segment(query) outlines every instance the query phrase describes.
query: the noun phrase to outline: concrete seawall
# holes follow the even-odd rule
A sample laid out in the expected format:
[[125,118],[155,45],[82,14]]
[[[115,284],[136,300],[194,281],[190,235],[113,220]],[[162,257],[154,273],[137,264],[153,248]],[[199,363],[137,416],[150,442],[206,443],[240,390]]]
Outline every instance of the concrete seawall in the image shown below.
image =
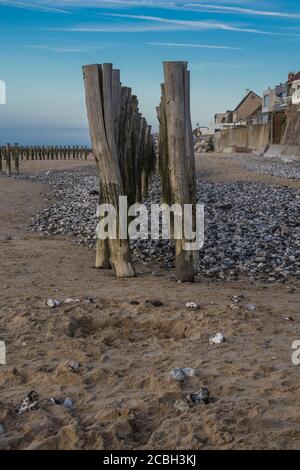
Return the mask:
[[286,123],[283,135],[281,140],[281,144],[287,146],[294,146],[292,145],[300,146],[300,113],[297,108],[295,108],[286,112]]
[[270,125],[264,124],[260,124],[258,125],[253,125],[237,128],[225,130],[220,131],[215,134],[214,138],[215,152],[223,152],[227,149],[245,148],[251,150],[263,150],[270,142]]

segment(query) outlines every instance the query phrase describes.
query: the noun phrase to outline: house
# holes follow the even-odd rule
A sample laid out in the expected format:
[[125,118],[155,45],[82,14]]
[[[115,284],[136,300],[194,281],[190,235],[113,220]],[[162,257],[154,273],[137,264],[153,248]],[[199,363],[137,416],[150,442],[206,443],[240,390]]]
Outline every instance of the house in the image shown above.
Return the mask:
[[281,82],[281,84],[275,87],[276,95],[276,102],[275,111],[280,111],[284,110],[289,103],[290,99],[289,98],[290,94],[289,93],[289,88],[288,83],[290,82],[285,82],[283,85]]
[[263,114],[266,114],[270,112],[275,111],[277,101],[277,97],[276,88],[273,88],[269,87],[268,89],[263,92],[263,96],[262,111]]
[[296,81],[300,80],[300,71],[296,73],[292,72],[290,72],[288,76],[288,80],[286,84],[287,84],[288,90],[288,95],[290,98],[290,103],[292,103],[292,95],[295,89],[296,89],[295,82],[298,82]]
[[269,88],[263,92],[262,120],[265,123],[269,123],[271,118],[271,114],[275,112],[281,112],[285,111],[287,107],[293,104],[298,106],[300,103],[300,73],[289,72],[288,79],[285,83],[281,83],[274,88]]
[[300,103],[300,79],[295,79],[292,83],[291,91],[292,103],[294,105],[299,105]]
[[264,123],[262,117],[262,105],[260,105],[247,119],[247,124],[252,124],[250,125],[257,124],[262,124]]
[[233,121],[233,115],[232,111],[227,111],[224,113],[217,113],[215,116],[215,124],[225,124],[232,123]]
[[233,112],[233,123],[241,125],[247,124],[247,119],[254,113],[262,106],[262,98],[252,91],[249,91],[239,104],[237,106]]
[[246,125],[249,118],[258,113],[262,105],[262,98],[252,91],[247,91],[245,96],[236,107],[233,111],[228,110],[224,113],[219,113],[215,114],[214,121],[215,127],[215,131],[222,129],[234,127],[236,125]]

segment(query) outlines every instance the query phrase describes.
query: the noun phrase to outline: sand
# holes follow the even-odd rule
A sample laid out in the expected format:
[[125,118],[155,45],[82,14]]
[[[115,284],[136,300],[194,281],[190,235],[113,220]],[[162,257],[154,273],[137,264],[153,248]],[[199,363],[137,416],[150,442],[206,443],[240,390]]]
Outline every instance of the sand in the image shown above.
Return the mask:
[[[27,181],[0,177],[0,287],[0,339],[7,345],[7,365],[0,365],[0,421],[6,432],[0,435],[0,449],[296,449],[300,447],[300,401],[299,382],[300,366],[293,366],[291,359],[293,341],[300,339],[299,282],[295,280],[287,285],[251,283],[248,278],[233,282],[217,282],[199,278],[195,284],[177,284],[170,271],[163,271],[157,266],[137,266],[138,278],[126,280],[115,279],[110,271],[94,270],[94,250],[75,245],[69,237],[41,237],[26,230],[32,214],[47,206],[45,194],[50,189]],[[269,184],[296,185],[300,183],[244,171],[233,156],[201,158],[207,179],[263,180]],[[184,413],[174,408],[174,402],[205,386],[211,391],[211,404],[195,406]],[[93,162],[44,162],[24,162],[22,171],[30,172],[88,164]],[[40,399],[40,408],[20,416],[14,411],[30,390],[36,390]],[[193,367],[198,369],[198,375],[181,384],[170,380],[169,373],[173,367]],[[48,298],[63,300],[71,297],[81,300],[80,304],[72,304],[52,309],[44,304]],[[75,405],[72,410],[50,403],[50,397],[71,397]],[[221,331],[227,339],[223,345],[210,346],[209,337]],[[244,295],[237,309],[232,309],[232,295]],[[200,304],[200,310],[188,311],[184,304],[191,301]],[[77,361],[81,365],[77,372],[69,371],[69,361]],[[156,307],[144,302],[149,299],[160,299],[164,306]],[[93,304],[84,303],[87,296],[95,299]],[[257,306],[250,312],[246,307],[249,303]],[[296,292],[290,293],[287,286],[296,286]],[[129,305],[130,300],[137,300],[140,305]],[[4,241],[4,236],[9,234],[13,240]],[[292,317],[295,321],[286,321],[284,317]]]

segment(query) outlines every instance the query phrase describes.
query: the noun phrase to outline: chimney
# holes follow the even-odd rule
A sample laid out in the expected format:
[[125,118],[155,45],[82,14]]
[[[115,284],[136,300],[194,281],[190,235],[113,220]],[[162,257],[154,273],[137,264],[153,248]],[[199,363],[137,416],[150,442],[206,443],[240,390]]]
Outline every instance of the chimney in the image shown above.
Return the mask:
[[288,81],[291,82],[295,79],[295,72],[289,72],[288,77]]

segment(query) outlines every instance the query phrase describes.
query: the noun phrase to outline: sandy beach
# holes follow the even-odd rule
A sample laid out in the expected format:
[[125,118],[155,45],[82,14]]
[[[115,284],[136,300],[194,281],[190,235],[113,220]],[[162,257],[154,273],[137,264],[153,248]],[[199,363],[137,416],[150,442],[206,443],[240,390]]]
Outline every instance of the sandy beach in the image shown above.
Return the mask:
[[[241,277],[236,281],[218,281],[198,276],[196,284],[177,284],[171,270],[163,270],[160,264],[150,263],[143,265],[136,263],[137,277],[132,279],[116,279],[110,271],[94,270],[94,249],[75,245],[71,236],[42,236],[27,229],[32,216],[49,206],[49,187],[21,179],[0,177],[0,286],[0,340],[5,341],[7,349],[7,365],[0,365],[0,423],[6,431],[0,435],[0,449],[298,449],[300,444],[299,368],[291,363],[292,343],[300,338],[299,296],[299,280],[293,278],[284,283],[268,283]],[[206,181],[256,181],[272,186],[287,186],[299,190],[300,182],[246,170],[237,156],[197,155],[197,173]],[[23,174],[73,168],[94,162],[44,161],[40,162],[21,162]],[[184,410],[177,406],[191,393],[207,386],[211,394],[210,403],[196,405]],[[15,410],[30,391],[38,393],[38,408],[20,415]],[[195,367],[197,374],[182,383],[170,379],[170,371],[176,367]],[[48,298],[63,300],[70,298],[81,300],[52,309],[45,305]],[[209,345],[209,338],[221,331],[227,339],[223,345]],[[66,399],[72,399],[72,409],[51,402],[51,398]],[[185,305],[189,301],[199,305],[199,310],[188,310]],[[162,306],[153,306],[151,300],[161,300]],[[80,366],[74,370],[69,366],[72,360]],[[238,296],[238,303],[232,301],[233,296]]]

